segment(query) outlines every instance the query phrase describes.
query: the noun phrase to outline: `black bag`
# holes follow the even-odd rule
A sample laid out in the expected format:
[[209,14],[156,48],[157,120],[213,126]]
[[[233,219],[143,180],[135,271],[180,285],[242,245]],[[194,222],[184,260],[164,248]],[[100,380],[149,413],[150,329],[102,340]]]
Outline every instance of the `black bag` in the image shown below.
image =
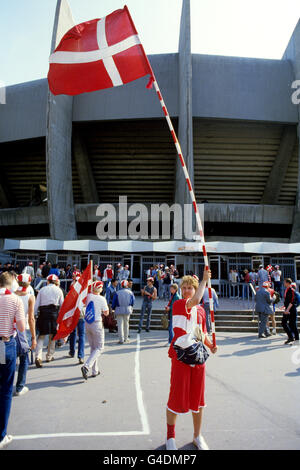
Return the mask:
[[204,364],[208,358],[209,354],[203,343],[200,341],[184,349],[177,345],[173,345],[177,355],[177,359],[182,362],[186,364],[191,365]]

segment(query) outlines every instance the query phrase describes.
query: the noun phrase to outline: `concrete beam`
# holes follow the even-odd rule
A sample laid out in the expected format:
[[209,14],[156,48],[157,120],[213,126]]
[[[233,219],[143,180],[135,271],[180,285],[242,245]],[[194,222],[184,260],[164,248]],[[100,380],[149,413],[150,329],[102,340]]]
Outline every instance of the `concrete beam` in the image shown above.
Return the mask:
[[77,130],[73,134],[73,151],[77,169],[78,175],[83,196],[84,203],[86,204],[99,202],[99,198],[96,185],[91,166],[87,150],[84,142]]
[[[204,204],[204,218],[205,222],[243,223],[266,224],[279,224],[292,225],[294,214],[294,206],[272,205],[238,204]],[[0,210],[0,226],[23,225],[48,224],[47,206],[37,206],[35,207],[28,207],[13,209],[4,209]],[[75,204],[76,222],[99,222],[99,218],[96,213],[99,204]],[[116,208],[117,219],[119,216],[118,204],[111,204]],[[150,215],[151,211],[151,204],[145,204]],[[128,217],[128,221],[135,219],[136,215],[132,217]]]
[[297,132],[295,126],[284,126],[283,132],[278,152],[265,187],[264,193],[261,200],[261,204],[278,204],[280,195],[281,188],[283,184],[293,152],[297,139]]
[[[51,238],[59,240],[72,240],[77,238],[75,214],[72,184],[72,126],[73,104],[73,97],[63,95],[55,96],[48,90],[47,117],[46,140],[47,190],[48,188],[48,207],[50,231]],[[67,0],[58,0],[55,17],[51,49],[52,54],[64,34],[75,25],[69,5]]]
[[[194,180],[193,136],[193,121],[192,98],[192,66],[191,43],[191,17],[190,0],[183,0],[181,19],[179,45],[179,118],[178,137],[192,184]],[[182,205],[191,203],[191,201],[185,178],[180,161],[177,158],[176,169],[176,179],[175,202]]]
[[47,207],[45,206],[35,206],[31,207],[26,207],[11,209],[4,209],[0,210],[0,226],[16,226],[31,225],[48,224],[49,221]]
[[[284,54],[283,59],[288,60],[291,62],[294,74],[294,80],[300,80],[300,19],[298,22]],[[295,209],[293,226],[290,241],[292,243],[300,242],[300,147],[299,145],[298,156],[298,186]],[[298,123],[297,130],[299,142],[300,142],[300,105],[293,104],[297,107],[298,115]],[[291,95],[293,90],[291,88]]]

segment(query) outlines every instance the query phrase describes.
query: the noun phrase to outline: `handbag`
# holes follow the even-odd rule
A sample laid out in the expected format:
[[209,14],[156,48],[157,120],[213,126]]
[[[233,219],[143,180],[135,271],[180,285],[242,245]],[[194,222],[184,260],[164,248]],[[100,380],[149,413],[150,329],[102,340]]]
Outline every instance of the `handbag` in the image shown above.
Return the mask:
[[168,329],[169,325],[168,316],[165,312],[164,314],[162,314],[161,320],[162,328],[164,329]]
[[[200,365],[205,363],[209,356],[209,354],[203,343],[203,334],[201,324],[196,326],[191,332],[181,336],[177,339],[173,345],[174,351],[175,349],[177,355],[177,359],[182,362],[189,365]],[[195,314],[192,309],[193,326],[198,323],[195,320]],[[197,317],[197,309],[196,311],[196,319]]]
[[30,350],[31,349],[27,339],[26,332],[21,332],[18,330],[16,330],[16,338],[15,336],[17,351],[18,356],[27,354]]

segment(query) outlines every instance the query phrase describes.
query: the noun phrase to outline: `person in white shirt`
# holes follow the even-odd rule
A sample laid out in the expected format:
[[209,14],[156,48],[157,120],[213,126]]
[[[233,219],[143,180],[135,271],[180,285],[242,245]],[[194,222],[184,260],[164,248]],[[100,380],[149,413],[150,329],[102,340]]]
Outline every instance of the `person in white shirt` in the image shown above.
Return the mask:
[[27,266],[24,268],[22,273],[25,274],[29,274],[31,277],[31,279],[34,279],[35,275],[34,271],[33,264],[32,262],[29,262]]
[[109,310],[106,299],[101,294],[104,283],[101,281],[97,281],[92,284],[92,293],[88,294],[86,303],[87,309],[91,301],[94,305],[95,318],[92,323],[86,323],[86,335],[87,335],[90,347],[90,355],[81,369],[82,374],[84,379],[87,380],[90,369],[92,370],[92,378],[100,375],[98,364],[98,360],[104,348],[104,340],[105,338],[102,317],[103,313],[106,317],[109,313]]
[[47,286],[43,287],[38,293],[35,305],[35,317],[39,311],[39,314],[37,320],[37,327],[39,334],[37,342],[36,355],[35,363],[38,368],[42,367],[42,352],[45,336],[49,335],[48,351],[46,357],[46,361],[50,362],[54,360],[55,346],[55,341],[51,341],[57,331],[57,319],[60,307],[61,307],[64,301],[63,293],[59,286],[59,278],[53,274],[47,277]]
[[280,269],[279,265],[276,265],[274,270],[271,275],[272,278],[274,283],[274,290],[279,293],[281,299],[283,297],[282,292],[282,283],[281,279],[282,277],[282,273]]

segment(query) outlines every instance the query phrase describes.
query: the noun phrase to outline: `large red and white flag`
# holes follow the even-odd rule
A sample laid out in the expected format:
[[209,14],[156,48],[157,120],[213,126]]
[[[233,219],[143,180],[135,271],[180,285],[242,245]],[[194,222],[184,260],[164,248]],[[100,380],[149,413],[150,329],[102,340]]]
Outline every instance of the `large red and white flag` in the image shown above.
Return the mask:
[[54,52],[50,57],[50,67],[48,75],[49,88],[54,95],[64,94],[69,95],[74,95],[122,85],[150,74],[151,76],[148,86],[152,85],[153,73],[150,65],[141,43],[127,7],[124,8],[116,11],[101,19],[96,19],[79,24],[67,32]]
[[75,328],[77,325],[79,320],[81,309],[85,306],[86,300],[88,294],[89,288],[93,281],[92,264],[92,260],[77,282],[72,286],[61,307],[57,321],[57,333],[53,340],[56,340],[67,337]]

